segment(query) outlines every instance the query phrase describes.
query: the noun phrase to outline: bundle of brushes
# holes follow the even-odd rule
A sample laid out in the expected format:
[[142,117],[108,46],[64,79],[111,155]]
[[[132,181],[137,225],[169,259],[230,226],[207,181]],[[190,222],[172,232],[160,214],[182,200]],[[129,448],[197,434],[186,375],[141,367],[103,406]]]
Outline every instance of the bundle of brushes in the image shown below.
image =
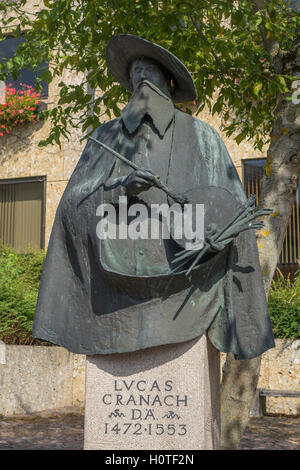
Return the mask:
[[172,270],[173,273],[180,271],[185,265],[193,260],[193,261],[185,275],[188,276],[192,270],[197,264],[209,249],[216,247],[217,243],[219,246],[219,250],[226,246],[229,242],[241,232],[252,229],[261,229],[264,225],[263,221],[254,221],[259,217],[269,215],[274,211],[271,209],[260,209],[253,213],[252,212],[255,208],[255,201],[256,197],[255,195],[251,195],[235,216],[221,229],[219,231],[215,230],[213,234],[209,233],[206,237],[203,245],[200,249],[188,250],[182,250],[176,254],[173,263],[182,263]]

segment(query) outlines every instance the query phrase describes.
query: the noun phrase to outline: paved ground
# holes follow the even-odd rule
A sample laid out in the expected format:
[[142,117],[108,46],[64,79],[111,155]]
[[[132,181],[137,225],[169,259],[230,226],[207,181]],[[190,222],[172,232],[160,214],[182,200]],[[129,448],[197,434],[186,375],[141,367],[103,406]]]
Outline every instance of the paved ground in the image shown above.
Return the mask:
[[290,417],[276,417],[266,416],[262,418],[251,418],[245,432],[240,444],[240,449],[246,450],[247,449],[252,450],[256,449],[265,450],[300,450],[300,417],[296,418]]
[[[0,450],[23,450],[27,449],[38,450],[79,450],[83,448],[83,410],[79,408],[74,408],[70,407],[59,410],[15,417],[0,417]],[[300,418],[277,417],[251,418],[241,443],[240,448],[244,450],[248,449],[289,450],[300,450]]]
[[7,417],[0,417],[0,450],[79,450],[83,448],[83,410],[79,408],[67,407],[59,410],[21,416]]

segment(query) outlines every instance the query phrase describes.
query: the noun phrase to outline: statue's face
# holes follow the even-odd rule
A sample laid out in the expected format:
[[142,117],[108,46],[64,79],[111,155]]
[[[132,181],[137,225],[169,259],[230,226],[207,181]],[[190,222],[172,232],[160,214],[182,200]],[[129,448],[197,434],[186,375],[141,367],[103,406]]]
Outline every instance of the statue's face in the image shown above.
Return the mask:
[[152,83],[162,91],[170,97],[170,85],[169,81],[159,66],[156,61],[146,58],[141,58],[134,61],[132,65],[130,70],[130,74],[133,90],[144,80],[147,80]]

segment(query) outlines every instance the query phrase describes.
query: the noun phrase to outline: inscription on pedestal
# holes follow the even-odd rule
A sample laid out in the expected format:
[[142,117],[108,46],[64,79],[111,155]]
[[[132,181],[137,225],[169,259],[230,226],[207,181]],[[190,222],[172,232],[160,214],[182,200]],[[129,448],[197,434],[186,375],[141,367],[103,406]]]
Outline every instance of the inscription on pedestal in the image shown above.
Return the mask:
[[104,430],[104,434],[118,434],[122,435],[129,434],[133,436],[139,436],[143,435],[148,436],[152,435],[161,436],[165,434],[172,436],[183,436],[187,434],[188,430],[188,426],[185,420],[185,411],[189,402],[187,394],[177,394],[174,380],[152,380],[141,379],[137,380],[114,380],[112,383],[112,392],[102,394],[101,399],[107,410],[105,415]]

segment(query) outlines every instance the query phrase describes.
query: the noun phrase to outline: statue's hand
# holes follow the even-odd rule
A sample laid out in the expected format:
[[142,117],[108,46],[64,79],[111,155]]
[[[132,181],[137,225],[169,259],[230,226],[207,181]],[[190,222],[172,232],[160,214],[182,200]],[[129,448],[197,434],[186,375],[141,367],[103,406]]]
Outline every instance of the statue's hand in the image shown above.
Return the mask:
[[205,238],[205,241],[209,248],[208,247],[208,252],[219,252],[223,250],[232,240],[232,238],[225,241],[218,242],[216,239],[214,242],[213,237],[217,231],[217,226],[213,223],[208,226],[207,234]]
[[227,243],[221,242],[215,242],[210,239],[210,237],[207,237],[206,240],[205,240],[209,247],[208,250],[210,252],[219,252],[223,250],[226,247]]
[[131,173],[123,180],[122,184],[125,188],[126,192],[129,196],[136,196],[140,193],[147,190],[152,187],[155,183],[155,176],[152,170],[136,170]]

